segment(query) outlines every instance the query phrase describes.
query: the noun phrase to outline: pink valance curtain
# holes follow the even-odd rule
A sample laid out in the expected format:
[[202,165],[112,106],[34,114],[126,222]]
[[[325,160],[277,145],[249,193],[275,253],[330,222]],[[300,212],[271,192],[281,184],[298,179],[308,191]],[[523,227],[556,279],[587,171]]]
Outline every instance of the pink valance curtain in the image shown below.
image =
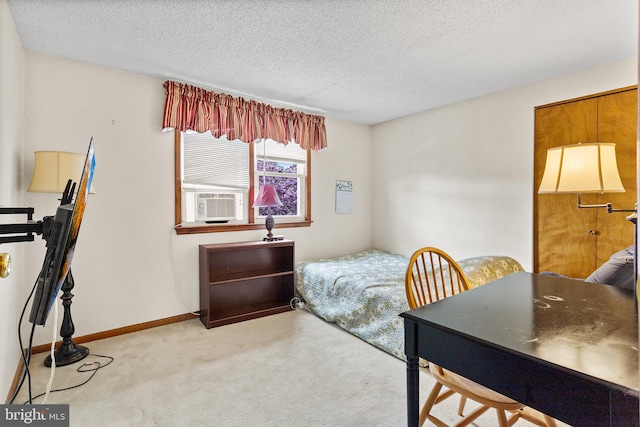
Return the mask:
[[238,139],[245,142],[251,142],[260,138],[264,139],[268,138],[281,143],[295,142],[305,149],[322,150],[327,147],[324,117],[302,113],[288,109],[276,108],[268,105],[209,91],[192,86],[167,80],[164,84],[166,97],[163,120],[163,131],[175,129],[181,131],[191,130],[201,133],[210,130],[213,136],[218,138],[225,134],[228,140]]

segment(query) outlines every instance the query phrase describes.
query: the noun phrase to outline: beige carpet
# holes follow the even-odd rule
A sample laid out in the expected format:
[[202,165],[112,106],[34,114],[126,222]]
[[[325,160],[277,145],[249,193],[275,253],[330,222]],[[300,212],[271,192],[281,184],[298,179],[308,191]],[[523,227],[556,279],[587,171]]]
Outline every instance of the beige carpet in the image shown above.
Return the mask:
[[[81,384],[91,373],[77,373],[76,369],[88,361],[108,362],[94,354],[111,356],[115,361],[98,371],[93,379],[81,387],[51,394],[47,403],[69,403],[71,426],[225,426],[406,426],[405,363],[305,311],[294,311],[208,330],[196,319],[112,338],[86,343],[93,355],[73,365],[57,368],[53,389]],[[44,391],[50,370],[42,365],[45,354],[37,354],[32,362],[33,396]],[[457,399],[440,406],[438,412],[446,422],[455,423]],[[472,426],[493,426],[497,424],[494,413],[490,411],[478,419]],[[421,401],[425,398],[432,383],[428,370],[421,373]],[[16,404],[27,399],[24,387]],[[517,426],[532,426],[525,421],[518,421]]]

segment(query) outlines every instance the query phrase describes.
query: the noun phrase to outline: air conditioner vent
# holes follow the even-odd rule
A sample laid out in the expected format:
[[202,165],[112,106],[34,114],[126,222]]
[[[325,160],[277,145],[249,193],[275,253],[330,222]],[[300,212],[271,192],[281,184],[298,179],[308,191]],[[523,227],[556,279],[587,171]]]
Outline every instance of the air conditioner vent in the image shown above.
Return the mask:
[[198,221],[213,222],[226,222],[236,219],[237,200],[238,194],[234,193],[198,193],[196,200],[196,216]]

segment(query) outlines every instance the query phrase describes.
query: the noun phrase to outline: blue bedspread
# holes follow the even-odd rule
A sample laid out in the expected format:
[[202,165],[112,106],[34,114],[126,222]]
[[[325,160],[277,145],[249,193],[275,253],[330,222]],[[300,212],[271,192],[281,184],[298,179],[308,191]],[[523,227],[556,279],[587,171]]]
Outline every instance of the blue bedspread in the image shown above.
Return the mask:
[[[296,287],[299,294],[305,301],[308,310],[329,322],[334,323],[354,335],[399,358],[404,359],[404,333],[402,319],[397,315],[409,309],[407,304],[404,283],[404,277],[409,260],[406,256],[375,250],[368,250],[360,253],[334,258],[299,262],[296,267]],[[511,258],[500,256],[484,256],[458,261],[473,287],[483,284],[522,269],[521,265]]]

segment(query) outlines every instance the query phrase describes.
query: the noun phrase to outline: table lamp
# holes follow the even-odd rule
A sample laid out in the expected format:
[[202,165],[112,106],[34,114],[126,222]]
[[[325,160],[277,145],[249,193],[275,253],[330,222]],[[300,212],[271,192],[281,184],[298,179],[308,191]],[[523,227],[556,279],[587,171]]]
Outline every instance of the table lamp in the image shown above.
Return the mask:
[[[35,159],[34,170],[31,182],[27,190],[29,192],[57,193],[62,194],[69,179],[77,183],[82,174],[85,161],[85,155],[71,152],[53,151],[35,151]],[[64,311],[60,332],[62,343],[55,352],[55,366],[64,366],[81,360],[88,355],[89,351],[87,347],[77,345],[73,342],[72,337],[75,331],[70,308],[73,296],[71,292],[74,287],[74,280],[70,269],[61,287],[62,294],[61,298]],[[51,355],[45,359],[45,366],[51,366]],[[95,194],[95,190],[92,183],[89,193]]]
[[578,208],[606,207],[609,212],[613,211],[610,203],[598,205],[581,205],[580,193],[594,193],[625,192],[618,171],[614,143],[581,143],[550,148],[547,152],[547,157],[542,180],[538,193],[547,194],[578,193]]
[[253,207],[268,207],[268,213],[265,222],[266,228],[268,232],[267,236],[262,240],[269,241],[274,240],[272,232],[275,221],[271,214],[271,207],[282,206],[284,205],[281,201],[273,184],[264,184],[260,186],[259,192],[253,204]]

